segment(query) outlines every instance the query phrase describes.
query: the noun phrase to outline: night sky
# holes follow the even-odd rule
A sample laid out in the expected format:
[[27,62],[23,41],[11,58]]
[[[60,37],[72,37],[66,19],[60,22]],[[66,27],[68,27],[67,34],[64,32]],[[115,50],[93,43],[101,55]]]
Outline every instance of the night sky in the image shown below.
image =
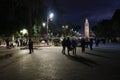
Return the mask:
[[110,19],[115,11],[115,10],[119,8],[120,10],[120,0],[58,0],[58,2],[61,8],[65,11],[65,15],[63,21],[62,19],[63,23],[65,23],[69,21],[75,23],[73,24],[78,24],[82,26],[84,26],[85,17],[86,18],[88,18],[90,25],[91,26],[95,25],[97,22],[103,19]]

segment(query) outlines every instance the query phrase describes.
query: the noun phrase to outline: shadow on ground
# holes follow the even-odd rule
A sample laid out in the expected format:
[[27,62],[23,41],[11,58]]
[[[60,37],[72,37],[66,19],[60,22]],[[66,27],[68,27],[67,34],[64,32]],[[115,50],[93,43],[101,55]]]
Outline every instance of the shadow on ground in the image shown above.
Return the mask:
[[92,53],[86,52],[86,54],[93,55],[93,56],[102,57],[107,59],[111,59],[109,57],[105,56]]
[[1,61],[3,59],[9,58],[13,56],[13,53],[8,53],[10,54],[7,54],[0,56]]
[[73,55],[75,56],[71,55],[66,55],[66,57],[73,61],[79,62],[86,65],[90,67],[93,67],[98,65],[99,64],[94,61],[87,58],[85,58],[81,56]]

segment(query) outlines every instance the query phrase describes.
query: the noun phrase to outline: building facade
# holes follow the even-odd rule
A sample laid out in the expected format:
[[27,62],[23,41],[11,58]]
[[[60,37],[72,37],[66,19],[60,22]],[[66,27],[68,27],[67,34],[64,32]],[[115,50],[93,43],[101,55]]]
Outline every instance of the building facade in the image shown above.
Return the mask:
[[84,32],[84,34],[85,38],[89,38],[89,24],[88,19],[85,19]]

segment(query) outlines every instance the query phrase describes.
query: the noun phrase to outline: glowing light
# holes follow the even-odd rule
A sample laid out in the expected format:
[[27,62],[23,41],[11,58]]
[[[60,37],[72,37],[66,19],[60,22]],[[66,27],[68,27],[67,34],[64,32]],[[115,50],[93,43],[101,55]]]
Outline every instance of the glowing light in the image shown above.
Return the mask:
[[52,13],[50,13],[49,18],[53,18],[54,14]]
[[46,25],[46,23],[44,22],[42,24],[44,28]]
[[27,29],[24,29],[20,31],[23,35],[28,34],[28,33]]

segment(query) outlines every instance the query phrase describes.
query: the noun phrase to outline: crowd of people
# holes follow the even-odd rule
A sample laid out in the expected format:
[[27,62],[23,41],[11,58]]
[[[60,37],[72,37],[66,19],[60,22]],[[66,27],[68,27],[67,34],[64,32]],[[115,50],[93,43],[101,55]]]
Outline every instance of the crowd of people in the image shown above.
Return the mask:
[[[93,41],[95,41],[96,48],[97,46],[98,48],[100,41],[100,39],[87,38],[81,37],[83,38],[79,38],[77,37],[74,36],[70,37],[65,37],[61,40],[60,44],[61,42],[62,48],[62,53],[64,54],[68,53],[69,56],[70,52],[72,52],[75,56],[76,52],[76,48],[77,46],[81,47],[81,51],[84,52],[85,52],[86,47],[89,47],[90,50],[93,50]],[[20,46],[27,46],[28,50],[29,48],[29,53],[30,53],[34,52],[33,47],[34,42],[33,39],[17,39],[15,40],[16,46],[20,47],[18,46],[22,47]],[[6,48],[9,48],[14,47],[13,43],[10,41],[11,40],[7,38],[5,41],[6,45]],[[102,40],[104,44],[105,44],[105,40]],[[1,45],[1,41],[0,39],[0,43]]]
[[[30,55],[33,51],[33,40],[30,38],[29,40],[25,39],[17,39],[15,40],[16,46],[20,47],[24,46],[28,46],[29,51]],[[6,48],[13,48],[14,46],[10,39],[8,37],[5,41],[6,45]]]
[[62,41],[62,48],[63,46],[62,53],[65,54],[66,52],[66,48],[67,50],[67,52],[69,56],[69,52],[72,51],[74,55],[75,53],[76,55],[76,48],[78,45],[78,43],[82,44],[79,46],[83,49],[80,51],[85,52],[85,48],[89,46],[90,50],[93,50],[93,46],[92,48],[93,44],[93,38],[83,38],[79,40],[79,43],[78,40],[74,37],[64,37],[64,39]]

